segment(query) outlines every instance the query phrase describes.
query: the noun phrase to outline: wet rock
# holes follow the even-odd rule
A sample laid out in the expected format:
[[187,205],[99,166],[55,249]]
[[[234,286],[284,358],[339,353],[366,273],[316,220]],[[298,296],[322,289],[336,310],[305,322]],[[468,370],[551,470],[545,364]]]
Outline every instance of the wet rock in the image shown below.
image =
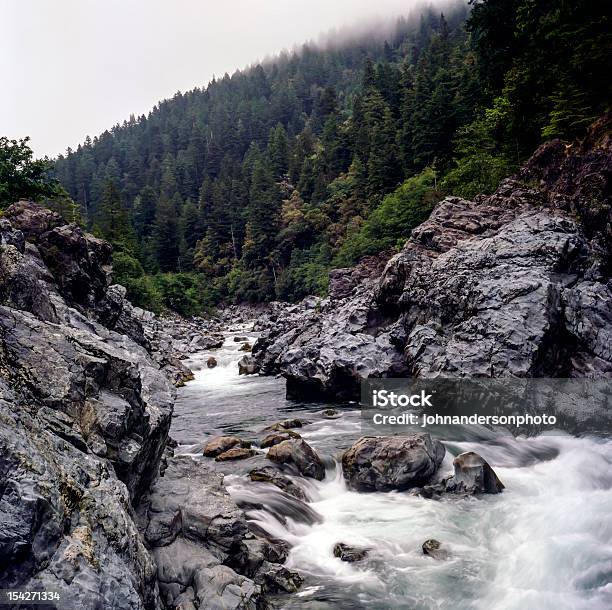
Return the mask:
[[271,425],[265,428],[265,430],[277,431],[281,431],[288,430],[294,428],[300,428],[310,423],[310,422],[297,418],[293,419],[288,419]]
[[325,409],[322,413],[322,414],[325,418],[334,419],[340,416],[339,412],[337,410],[333,409]]
[[352,546],[342,543],[336,543],[333,548],[333,552],[334,556],[346,562],[355,562],[363,560],[367,556],[369,549],[365,548]]
[[283,432],[274,433],[270,434],[263,438],[260,444],[261,448],[266,448],[271,447],[280,443],[284,441],[297,438],[302,438],[299,434],[291,430],[287,430]]
[[404,490],[424,484],[434,475],[442,461],[445,453],[444,446],[438,441],[432,439],[427,432],[404,437],[362,437],[345,452],[342,457],[343,475],[350,488],[359,491],[377,491]]
[[477,494],[481,493],[494,494],[500,493],[504,488],[503,484],[499,479],[496,474],[487,461],[478,454],[474,452],[464,452],[454,458],[453,463],[455,471],[454,476],[447,480],[445,484],[445,490],[450,492],[461,493]]
[[255,576],[254,581],[262,586],[263,592],[272,594],[282,592],[289,593],[295,593],[302,587],[304,580],[298,573],[291,571],[282,566],[277,566],[271,565],[270,569],[260,568],[259,573]]
[[249,474],[250,481],[269,483],[277,487],[286,493],[302,501],[307,499],[303,489],[293,482],[289,477],[285,476],[275,468],[269,466],[252,470]]
[[256,360],[252,356],[246,355],[240,359],[238,363],[239,375],[248,375],[255,374],[259,372],[260,368]]
[[249,342],[245,343],[239,348],[239,351],[251,352],[252,350],[252,346]]
[[217,359],[212,356],[210,356],[207,360],[206,362],[207,368],[212,369],[210,368],[215,368],[217,365],[218,364]]
[[268,450],[267,458],[278,464],[289,465],[295,466],[301,475],[319,480],[325,479],[325,468],[319,456],[306,442],[301,439],[293,439],[284,441],[279,444],[273,446]]
[[248,341],[248,337],[240,336],[235,336],[233,339],[234,342],[246,342]]
[[176,607],[180,604],[191,604],[200,608],[258,609],[267,607],[264,593],[282,590],[284,584],[290,589],[293,579],[280,564],[286,558],[288,550],[282,543],[274,543],[254,537],[248,529],[244,513],[238,508],[224,486],[222,476],[187,456],[180,456],[170,461],[165,477],[159,478],[140,506],[139,520],[146,539],[155,557],[161,596],[167,607]]
[[203,454],[206,457],[215,457],[233,448],[241,443],[241,439],[234,436],[219,436],[211,439],[204,445]]
[[216,456],[215,460],[220,462],[225,461],[230,461],[246,459],[253,456],[257,454],[255,450],[247,448],[241,447],[235,447]]
[[427,555],[439,560],[446,560],[448,557],[448,553],[445,549],[441,548],[441,543],[437,540],[433,539],[429,539],[423,543],[422,548],[423,554]]

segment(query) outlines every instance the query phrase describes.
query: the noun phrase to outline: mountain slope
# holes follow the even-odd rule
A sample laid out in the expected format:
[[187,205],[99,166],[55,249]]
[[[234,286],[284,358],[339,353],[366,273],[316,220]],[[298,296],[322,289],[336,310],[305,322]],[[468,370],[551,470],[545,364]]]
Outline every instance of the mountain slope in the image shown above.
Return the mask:
[[[325,293],[328,269],[403,242],[445,191],[468,196],[490,191],[549,135],[575,137],[609,102],[610,37],[606,12],[585,0],[562,4],[489,0],[475,3],[466,26],[467,6],[460,1],[441,15],[431,8],[416,17],[399,21],[386,40],[380,34],[325,48],[306,46],[298,53],[286,55],[160,103],[148,117],[133,118],[56,161],[57,175],[82,208],[89,225],[114,244],[117,279],[127,285],[130,298],[150,307],[168,305],[186,312],[220,299],[244,300],[297,299],[309,293]],[[164,273],[182,273],[177,279]],[[161,274],[152,280],[144,274]]]

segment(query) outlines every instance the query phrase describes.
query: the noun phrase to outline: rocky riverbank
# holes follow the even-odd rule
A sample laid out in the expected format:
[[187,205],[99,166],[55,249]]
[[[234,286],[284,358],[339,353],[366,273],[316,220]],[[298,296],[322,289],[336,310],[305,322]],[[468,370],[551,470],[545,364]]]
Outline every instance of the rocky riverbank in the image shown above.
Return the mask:
[[46,589],[59,592],[62,608],[154,609],[169,608],[264,608],[268,592],[297,586],[281,566],[285,551],[248,532],[244,515],[223,488],[221,476],[187,458],[173,458],[168,436],[177,386],[193,376],[182,360],[193,353],[222,344],[220,321],[160,319],[129,304],[122,287],[111,285],[111,246],[32,202],[21,201],[6,209],[0,226],[0,588]]
[[610,285],[612,219],[612,159],[611,122],[610,114],[594,124],[584,142],[570,146],[555,140],[542,146],[514,179],[503,180],[495,194],[470,201],[449,196],[438,204],[428,220],[413,231],[411,237],[400,252],[390,258],[369,258],[354,269],[335,270],[330,276],[329,296],[324,299],[309,298],[298,305],[275,309],[258,323],[262,333],[253,350],[252,367],[264,374],[281,374],[286,378],[288,395],[337,399],[358,397],[359,382],[366,377],[428,376],[505,377],[592,377],[612,375],[612,295]]

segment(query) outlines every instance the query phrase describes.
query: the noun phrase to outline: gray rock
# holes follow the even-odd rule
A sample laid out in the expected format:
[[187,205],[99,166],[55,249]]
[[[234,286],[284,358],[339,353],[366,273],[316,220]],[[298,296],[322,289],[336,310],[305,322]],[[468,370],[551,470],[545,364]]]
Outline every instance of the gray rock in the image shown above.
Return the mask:
[[423,543],[422,548],[423,554],[434,558],[440,560],[446,560],[448,557],[448,551],[442,548],[441,549],[441,544],[438,540],[432,539],[428,539]]
[[335,557],[339,558],[343,561],[352,563],[353,562],[357,562],[363,560],[368,554],[369,549],[360,547],[351,546],[344,543],[336,543],[333,548],[333,553]]
[[474,452],[464,452],[454,458],[453,463],[455,471],[454,476],[445,482],[445,491],[474,494],[484,493],[491,494],[496,494],[501,492],[505,487],[489,464],[478,454]]
[[242,375],[249,375],[258,373],[260,369],[259,365],[253,357],[249,355],[245,355],[239,360],[238,364],[239,374]]
[[269,483],[277,487],[286,493],[302,501],[307,499],[303,489],[289,478],[281,473],[277,468],[266,466],[266,467],[254,469],[249,472],[249,478],[254,482],[258,482]]
[[345,452],[342,457],[343,475],[350,488],[359,491],[379,491],[404,490],[424,484],[435,474],[443,459],[445,452],[444,446],[438,440],[433,440],[427,432],[404,437],[362,437]]
[[271,447],[267,454],[268,459],[278,464],[295,466],[299,472],[304,476],[321,480],[325,479],[325,468],[318,454],[302,439],[293,439],[284,441]]

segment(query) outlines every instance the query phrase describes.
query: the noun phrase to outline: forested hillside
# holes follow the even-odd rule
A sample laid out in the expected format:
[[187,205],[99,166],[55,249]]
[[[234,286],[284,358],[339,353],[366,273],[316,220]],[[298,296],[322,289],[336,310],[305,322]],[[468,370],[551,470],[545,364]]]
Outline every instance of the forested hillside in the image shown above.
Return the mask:
[[443,13],[433,7],[399,20],[391,31],[335,45],[304,45],[301,50],[212,81],[209,85],[159,103],[148,116],[134,117],[60,157],[54,165],[57,177],[80,206],[86,224],[113,243],[116,279],[127,286],[134,302],[155,309],[166,305],[188,314],[220,300],[297,299],[309,293],[325,293],[328,268],[353,263],[363,255],[398,247],[446,191],[469,197],[479,192],[489,192],[544,140],[555,136],[570,140],[610,104],[611,19],[606,3],[583,0],[489,0],[455,4]]

